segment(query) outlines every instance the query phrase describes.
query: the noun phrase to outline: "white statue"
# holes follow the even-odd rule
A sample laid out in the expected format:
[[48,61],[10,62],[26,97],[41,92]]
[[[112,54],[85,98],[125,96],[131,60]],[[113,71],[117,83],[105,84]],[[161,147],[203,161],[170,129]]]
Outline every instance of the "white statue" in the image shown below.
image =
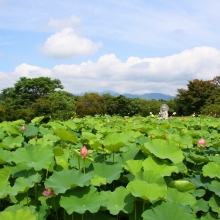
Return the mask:
[[168,114],[169,106],[166,104],[162,104],[160,108],[160,113],[159,111],[160,118],[159,116],[158,120],[167,119],[168,119]]

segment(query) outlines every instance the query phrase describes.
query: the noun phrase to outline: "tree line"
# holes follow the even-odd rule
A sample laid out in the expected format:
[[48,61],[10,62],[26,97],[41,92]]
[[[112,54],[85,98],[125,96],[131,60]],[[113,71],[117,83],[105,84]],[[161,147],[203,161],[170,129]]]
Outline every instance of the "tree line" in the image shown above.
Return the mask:
[[197,114],[220,116],[220,76],[218,76],[213,79],[207,81],[195,79],[188,82],[187,89],[178,89],[177,92],[176,98],[167,101],[163,100],[149,100],[137,98],[128,98],[122,95],[116,97],[109,94],[100,95],[96,93],[87,93],[82,96],[77,96],[63,90],[64,88],[60,80],[47,77],[31,78],[22,77],[15,83],[13,87],[3,89],[0,95],[0,122],[5,121],[13,121],[19,119],[23,119],[27,122],[31,121],[34,117],[44,116],[46,121],[53,120],[66,120],[72,117],[83,117],[87,115],[108,114],[109,115],[132,116],[138,114],[142,116],[146,116],[150,114],[158,114],[161,104],[165,103],[169,105],[169,114],[176,112],[178,116]]

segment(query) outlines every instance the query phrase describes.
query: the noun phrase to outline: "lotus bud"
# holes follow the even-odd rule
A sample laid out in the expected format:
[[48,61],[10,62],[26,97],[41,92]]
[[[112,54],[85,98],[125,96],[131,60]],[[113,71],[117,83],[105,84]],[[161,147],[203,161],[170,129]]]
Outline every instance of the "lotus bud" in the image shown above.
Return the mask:
[[206,145],[206,143],[204,139],[202,138],[198,141],[198,145],[201,147],[205,147]]
[[43,194],[43,195],[48,197],[49,196],[56,196],[56,195],[53,190],[52,190],[46,186],[44,187],[45,189],[42,194]]
[[81,150],[80,149],[80,154],[82,157],[83,158],[87,157],[88,155],[88,151],[86,147],[87,146],[83,146]]
[[26,129],[24,125],[21,127],[22,132],[24,132]]

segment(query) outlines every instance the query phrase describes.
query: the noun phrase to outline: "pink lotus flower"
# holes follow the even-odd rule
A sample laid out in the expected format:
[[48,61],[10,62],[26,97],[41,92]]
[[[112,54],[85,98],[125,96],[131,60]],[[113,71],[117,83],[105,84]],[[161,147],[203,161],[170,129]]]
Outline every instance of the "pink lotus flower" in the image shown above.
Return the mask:
[[170,118],[175,118],[172,116],[170,116]]
[[43,194],[43,195],[48,197],[49,196],[56,196],[56,195],[53,190],[49,190],[51,189],[46,186],[44,186],[45,189],[42,194]]
[[86,147],[87,146],[83,146],[81,150],[80,149],[80,153],[82,157],[83,158],[84,158],[88,156],[88,151]]
[[206,145],[206,143],[204,139],[202,138],[198,141],[198,145],[201,147],[205,147]]
[[164,139],[168,138],[167,137],[166,133],[165,135],[164,133]]
[[21,130],[24,132],[26,129],[24,125],[21,127]]

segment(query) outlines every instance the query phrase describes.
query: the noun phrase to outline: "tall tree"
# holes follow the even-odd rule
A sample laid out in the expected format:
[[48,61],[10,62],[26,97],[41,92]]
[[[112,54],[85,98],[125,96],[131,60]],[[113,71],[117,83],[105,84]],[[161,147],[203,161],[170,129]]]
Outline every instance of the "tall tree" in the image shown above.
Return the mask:
[[188,89],[178,89],[177,100],[176,98],[178,109],[178,114],[181,115],[190,115],[194,113],[201,113],[202,108],[206,105],[207,100],[216,93],[216,92],[219,87],[219,85],[215,79],[211,80],[201,80],[195,79],[191,81],[187,84]]
[[97,114],[105,114],[106,112],[106,105],[103,97],[96,93],[86,93],[83,97],[79,98],[76,104],[76,112],[79,117],[83,117],[87,115],[89,115],[93,116]]
[[39,98],[43,96],[52,92],[56,91],[56,89],[62,89],[64,88],[61,83],[62,82],[58,79],[52,79],[48,77],[31,78],[21,77],[19,81],[14,84],[14,87],[10,88],[3,89],[2,92],[3,97],[4,101],[9,102],[10,102],[13,108],[18,109],[25,108],[33,102]]

